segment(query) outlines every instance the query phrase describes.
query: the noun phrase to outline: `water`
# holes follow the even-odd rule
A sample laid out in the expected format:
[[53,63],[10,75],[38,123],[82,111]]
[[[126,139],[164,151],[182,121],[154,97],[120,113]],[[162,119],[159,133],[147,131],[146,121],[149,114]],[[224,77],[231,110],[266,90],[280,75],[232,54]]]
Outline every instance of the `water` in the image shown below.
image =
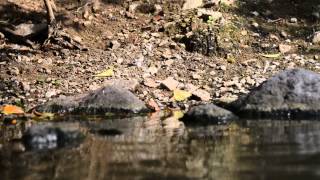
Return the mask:
[[253,180],[316,179],[320,179],[320,122],[313,121],[242,120],[221,126],[189,127],[171,117],[161,119],[159,115],[155,114],[148,117],[141,117],[112,120],[84,120],[68,122],[64,125],[77,128],[87,136],[77,144],[68,146],[45,150],[26,150],[22,142],[11,139],[21,136],[21,128],[3,127],[0,154],[0,168],[1,180],[20,180],[65,179],[69,180],[140,179],[188,179]]

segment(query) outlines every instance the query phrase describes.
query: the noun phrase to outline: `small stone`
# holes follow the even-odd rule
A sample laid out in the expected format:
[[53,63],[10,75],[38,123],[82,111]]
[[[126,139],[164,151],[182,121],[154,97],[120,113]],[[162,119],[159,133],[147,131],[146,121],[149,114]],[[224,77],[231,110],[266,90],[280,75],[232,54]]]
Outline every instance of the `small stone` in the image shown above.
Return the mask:
[[250,13],[252,14],[252,15],[256,17],[260,15],[259,13],[260,12],[254,11]]
[[73,36],[73,40],[80,43],[82,42],[82,38],[78,36]]
[[83,24],[85,27],[89,27],[87,26],[91,25],[91,21],[84,21]]
[[279,51],[283,54],[290,52],[292,49],[293,48],[289,45],[284,44],[280,44],[279,47]]
[[212,76],[216,75],[216,72],[214,71],[210,71],[209,75],[210,74]]
[[314,33],[312,41],[315,45],[316,44],[320,43],[320,31],[318,31]]
[[24,91],[26,91],[26,92],[30,91],[31,87],[30,89],[30,86],[28,82],[22,82],[21,84]]
[[246,36],[248,33],[246,30],[242,30],[241,33],[242,36]]
[[293,18],[295,17],[289,19],[291,20],[288,22],[293,23],[297,23],[298,22],[297,18]]
[[121,47],[121,45],[118,41],[114,40],[112,42],[111,40],[110,47],[112,50],[115,50]]
[[198,17],[205,16],[210,16],[212,21],[214,22],[222,18],[223,16],[221,12],[217,11],[210,10],[203,8],[199,8],[197,13]]
[[128,11],[132,13],[135,13],[138,8],[140,5],[140,3],[138,2],[136,2],[131,4],[130,3]]
[[194,84],[187,83],[189,84],[186,84],[184,89],[187,91],[192,93],[193,92],[198,89],[198,87],[193,85]]
[[192,95],[193,95],[200,99],[202,101],[210,101],[211,99],[210,93],[202,89],[198,89],[194,91],[193,90]]
[[57,95],[58,93],[56,89],[51,89],[49,90],[45,93],[45,97],[48,98],[50,98]]
[[226,71],[227,70],[226,66],[222,65],[221,67],[220,65],[220,69],[223,71]]
[[113,33],[110,31],[107,31],[103,32],[102,36],[107,39],[111,40],[113,37]]
[[193,75],[192,73],[192,78],[196,80],[201,79],[201,76],[199,74],[195,73]]
[[280,35],[282,36],[280,37],[287,38],[288,36],[288,35],[285,31],[281,31]]
[[202,105],[191,107],[189,110],[185,115],[185,116],[182,120],[187,124],[196,124],[200,125],[217,124],[225,124],[229,121],[237,119],[237,117],[231,112],[227,110],[217,106],[213,104],[204,104],[206,105]]
[[152,75],[156,74],[158,72],[158,68],[154,67],[156,66],[152,66],[148,68],[147,72],[151,74]]
[[139,84],[138,80],[134,79],[128,79],[130,80],[122,79],[113,79],[109,80],[105,80],[104,83],[105,86],[115,86],[132,91],[136,90],[136,89]]
[[245,79],[247,84],[254,85],[255,84],[255,80],[248,76],[249,77],[245,77],[247,78]]
[[167,66],[171,66],[174,62],[174,60],[170,59],[168,60],[167,60],[163,63]]
[[161,82],[161,86],[162,85],[169,90],[173,91],[174,90],[176,89],[179,84],[178,80],[177,82],[173,77],[169,77],[167,78]]
[[227,81],[223,83],[224,88],[225,87],[229,87],[234,85],[237,83],[234,81]]
[[143,84],[148,87],[153,88],[155,88],[159,86],[160,84],[155,81],[154,80],[150,78],[146,78],[145,80],[144,78]]
[[160,37],[160,34],[155,32],[156,33],[151,33],[151,36],[158,38]]
[[182,9],[185,10],[198,8],[202,6],[203,6],[203,0],[186,0],[184,4],[183,5]]
[[278,41],[279,41],[279,39],[276,35],[272,34],[270,34],[269,38],[270,36],[270,40],[271,39]]
[[9,71],[10,74],[13,75],[19,75],[20,73],[20,72],[19,68],[15,67],[11,67]]
[[165,51],[162,51],[164,52],[160,55],[165,59],[169,59],[172,58],[172,54],[170,49],[165,49]]
[[258,28],[259,26],[260,25],[256,22],[253,22],[252,25],[253,27]]
[[117,64],[122,64],[124,60],[122,59],[124,58],[118,58],[117,60]]
[[150,99],[147,103],[147,107],[148,107],[153,110],[156,111],[160,111],[161,110],[159,106],[154,99]]

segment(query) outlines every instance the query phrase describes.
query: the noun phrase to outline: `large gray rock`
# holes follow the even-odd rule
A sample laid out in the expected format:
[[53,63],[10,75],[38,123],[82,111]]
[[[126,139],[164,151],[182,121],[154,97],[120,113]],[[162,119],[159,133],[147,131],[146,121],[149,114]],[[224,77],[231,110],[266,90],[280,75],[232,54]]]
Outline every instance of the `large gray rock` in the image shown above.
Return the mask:
[[217,106],[213,104],[204,104],[206,105],[202,105],[191,107],[189,110],[185,115],[183,119],[184,122],[188,124],[200,124],[204,125],[211,124],[226,124],[228,121],[237,119],[237,117],[231,112],[227,110]]
[[121,88],[117,86],[106,86],[99,89],[86,94],[68,97],[62,97],[55,99],[37,107],[36,106],[36,110],[40,112],[66,113],[94,114],[104,114],[109,112],[124,113],[136,113],[147,112],[148,110],[144,103],[129,91],[125,89]]
[[320,74],[310,71],[302,69],[293,69],[284,71],[272,77],[253,90],[245,97],[240,99],[233,104],[233,107],[238,111],[240,116],[257,118],[260,117],[273,117],[278,118],[282,117],[289,118],[315,118],[319,117],[320,107]]

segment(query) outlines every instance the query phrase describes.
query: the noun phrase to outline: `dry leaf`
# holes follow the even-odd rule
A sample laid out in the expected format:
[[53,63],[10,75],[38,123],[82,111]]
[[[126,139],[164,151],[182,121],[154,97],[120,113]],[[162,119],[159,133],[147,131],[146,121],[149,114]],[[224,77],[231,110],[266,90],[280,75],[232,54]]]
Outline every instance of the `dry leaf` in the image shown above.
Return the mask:
[[41,115],[35,119],[39,120],[53,120],[54,118],[54,114],[52,113],[41,113]]
[[173,91],[174,95],[174,99],[177,101],[183,101],[189,98],[192,94],[190,92],[182,90],[177,89]]
[[20,107],[13,105],[4,105],[0,108],[1,112],[2,113],[6,115],[15,114],[23,114],[25,113],[23,109]]
[[261,54],[261,56],[268,58],[276,58],[280,57],[281,53],[277,53],[275,54]]
[[113,67],[111,67],[103,71],[102,72],[95,75],[93,76],[98,77],[110,77],[114,75],[114,72]]
[[182,111],[178,110],[174,111],[173,112],[173,117],[178,120],[179,119],[181,119],[184,115],[184,113]]

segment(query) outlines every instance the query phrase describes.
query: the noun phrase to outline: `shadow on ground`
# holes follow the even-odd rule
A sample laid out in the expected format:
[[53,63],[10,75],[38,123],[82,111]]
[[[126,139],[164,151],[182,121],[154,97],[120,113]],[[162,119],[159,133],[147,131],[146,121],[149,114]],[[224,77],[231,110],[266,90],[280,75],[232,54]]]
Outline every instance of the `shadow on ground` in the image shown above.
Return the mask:
[[[239,8],[236,10],[239,15],[244,18],[250,22],[248,25],[252,30],[257,32],[265,36],[272,34],[281,34],[282,31],[285,31],[291,39],[296,40],[300,39],[310,41],[312,35],[315,31],[319,29],[320,15],[320,1],[316,0],[239,0]],[[252,27],[252,23],[258,22],[259,27]]]

